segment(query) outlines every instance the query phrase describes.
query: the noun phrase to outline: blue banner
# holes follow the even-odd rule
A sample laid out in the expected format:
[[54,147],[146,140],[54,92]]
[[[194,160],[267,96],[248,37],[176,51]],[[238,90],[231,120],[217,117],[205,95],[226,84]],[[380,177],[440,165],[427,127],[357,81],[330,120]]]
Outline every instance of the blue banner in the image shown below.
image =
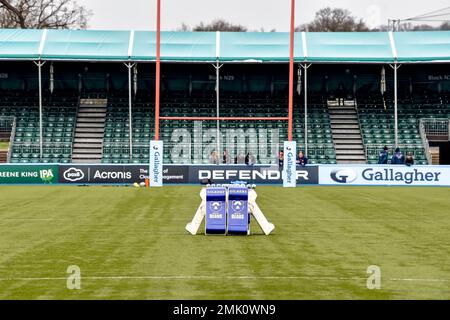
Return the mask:
[[248,188],[244,187],[230,187],[228,197],[228,234],[244,234],[246,235],[249,229],[249,222],[248,199]]
[[226,234],[226,189],[221,187],[212,187],[206,189],[206,207],[205,230],[205,234]]

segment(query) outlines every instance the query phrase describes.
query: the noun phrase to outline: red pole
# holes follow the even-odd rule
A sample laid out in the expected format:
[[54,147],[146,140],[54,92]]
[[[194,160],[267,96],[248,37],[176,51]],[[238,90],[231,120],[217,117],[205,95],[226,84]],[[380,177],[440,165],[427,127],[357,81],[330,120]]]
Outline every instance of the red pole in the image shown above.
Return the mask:
[[159,140],[160,122],[160,67],[161,45],[161,0],[157,0],[157,19],[156,42],[156,77],[155,100],[155,140]]
[[289,74],[289,89],[288,124],[288,140],[292,142],[293,134],[293,98],[294,90],[293,86],[294,76],[294,51],[295,17],[295,0],[291,0],[291,14],[290,37],[290,51]]

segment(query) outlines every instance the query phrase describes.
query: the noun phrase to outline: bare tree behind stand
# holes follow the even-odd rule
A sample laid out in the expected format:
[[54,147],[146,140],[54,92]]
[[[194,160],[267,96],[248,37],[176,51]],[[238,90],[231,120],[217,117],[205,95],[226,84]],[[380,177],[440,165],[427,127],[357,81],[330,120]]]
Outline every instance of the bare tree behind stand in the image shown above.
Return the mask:
[[328,7],[320,10],[316,12],[315,19],[311,22],[303,25],[296,28],[297,31],[326,32],[346,32],[365,31],[369,31],[369,29],[362,19],[359,19],[353,16],[349,10],[338,8],[332,8]]
[[222,19],[217,19],[208,24],[205,24],[202,22],[193,28],[193,31],[220,31],[225,32],[227,31],[232,32],[245,32],[248,30],[247,27],[240,25],[236,25],[226,21]]
[[83,29],[87,28],[89,18],[92,14],[91,11],[78,4],[76,0],[0,0],[0,28],[42,29],[46,28],[51,29]]

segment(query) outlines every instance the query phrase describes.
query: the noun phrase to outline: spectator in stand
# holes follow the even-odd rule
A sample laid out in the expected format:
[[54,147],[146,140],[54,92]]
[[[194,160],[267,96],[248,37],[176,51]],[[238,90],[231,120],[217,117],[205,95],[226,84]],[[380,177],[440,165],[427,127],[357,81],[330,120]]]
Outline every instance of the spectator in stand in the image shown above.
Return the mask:
[[405,158],[400,149],[400,148],[397,147],[395,150],[395,154],[393,156],[391,160],[391,164],[396,165],[401,165],[405,164]]
[[412,152],[408,152],[405,162],[406,165],[409,166],[414,165],[414,158]]
[[248,153],[245,159],[245,163],[248,165],[254,165],[255,163],[255,159],[253,155],[251,154],[253,153]]
[[244,153],[241,151],[239,151],[239,152],[235,159],[235,163],[238,164],[245,164],[246,157]]
[[210,155],[210,160],[211,164],[219,164],[219,159],[216,151],[212,151]]
[[279,166],[282,167],[284,166],[284,152],[282,151],[279,152],[278,160]]
[[228,164],[230,163],[229,154],[227,150],[225,149],[223,152],[223,164]]
[[308,158],[304,155],[302,151],[299,151],[299,152],[296,162],[297,165],[304,166],[308,164]]
[[378,164],[387,164],[388,162],[388,148],[386,145],[380,153],[379,156]]

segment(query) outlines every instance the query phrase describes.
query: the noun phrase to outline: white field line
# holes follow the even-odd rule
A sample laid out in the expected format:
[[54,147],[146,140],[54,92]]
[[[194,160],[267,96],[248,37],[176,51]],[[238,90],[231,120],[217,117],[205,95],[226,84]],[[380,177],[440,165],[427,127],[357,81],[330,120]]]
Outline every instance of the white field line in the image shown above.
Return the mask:
[[[81,276],[81,280],[215,280],[219,279],[236,280],[294,280],[298,279],[309,280],[334,280],[338,281],[353,280],[368,280],[364,277],[348,277],[304,276],[200,276],[181,275],[177,276],[85,276]],[[68,279],[65,277],[6,277],[4,278],[0,278],[0,281],[43,281],[64,280]],[[450,282],[450,279],[402,278],[388,278],[384,280],[391,281],[418,282]]]

